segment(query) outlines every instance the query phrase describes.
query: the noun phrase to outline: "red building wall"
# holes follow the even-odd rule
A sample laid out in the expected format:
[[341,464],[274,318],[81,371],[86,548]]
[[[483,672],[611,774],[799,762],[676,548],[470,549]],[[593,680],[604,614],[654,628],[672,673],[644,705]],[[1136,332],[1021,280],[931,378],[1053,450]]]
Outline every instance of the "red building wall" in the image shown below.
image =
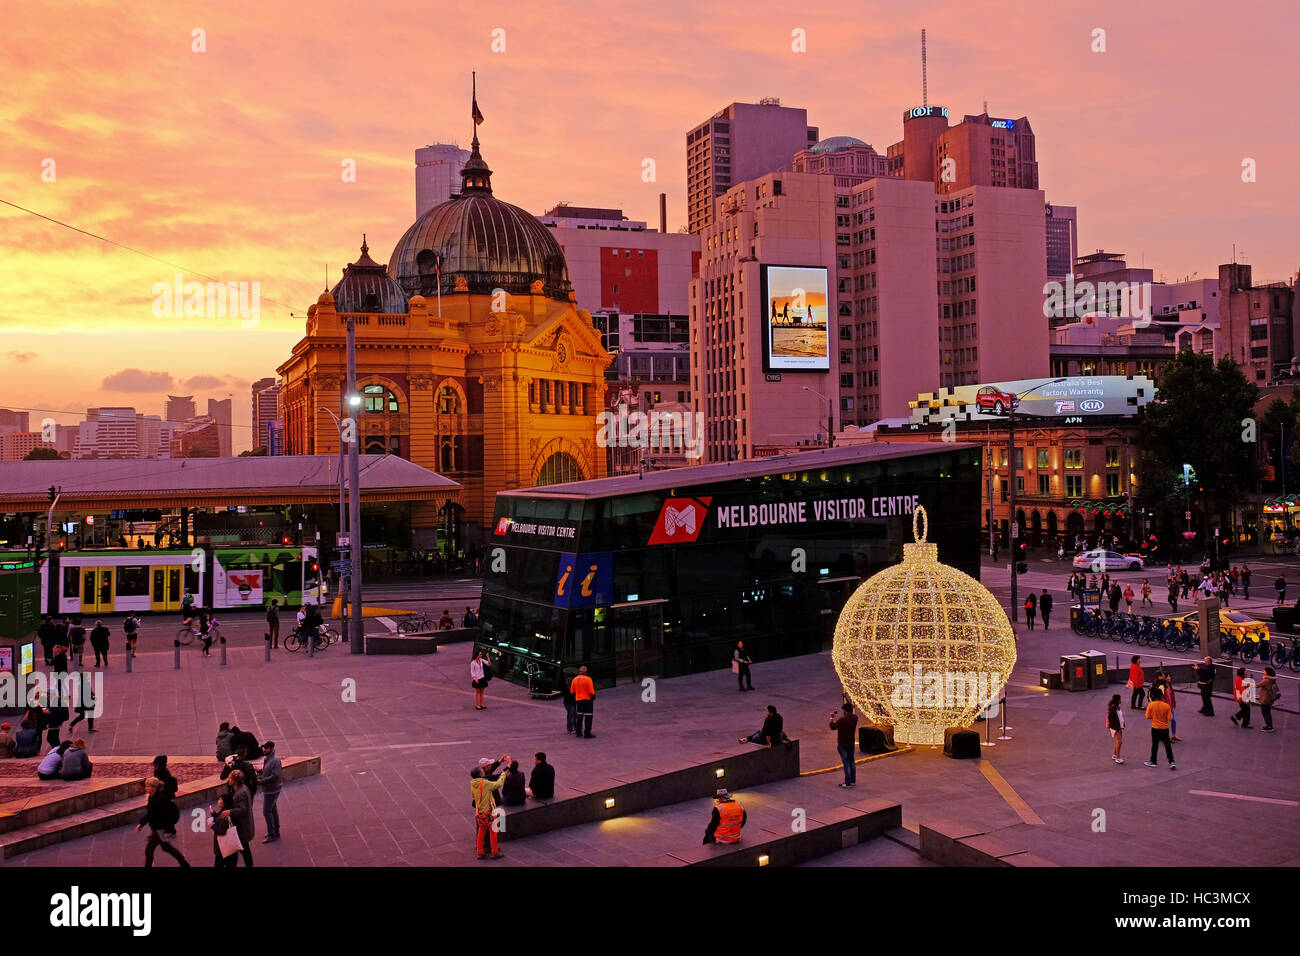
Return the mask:
[[600,251],[602,303],[611,306],[616,306],[621,313],[647,313],[654,314],[659,313],[657,249],[627,249],[619,247],[602,247]]

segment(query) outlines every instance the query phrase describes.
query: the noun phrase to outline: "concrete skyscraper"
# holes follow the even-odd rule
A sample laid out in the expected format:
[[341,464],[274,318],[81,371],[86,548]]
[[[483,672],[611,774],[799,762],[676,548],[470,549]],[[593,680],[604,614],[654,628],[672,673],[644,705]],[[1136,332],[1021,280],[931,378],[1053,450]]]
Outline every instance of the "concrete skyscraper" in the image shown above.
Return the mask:
[[251,388],[251,415],[252,429],[251,450],[264,446],[270,447],[270,429],[279,419],[278,402],[280,387],[276,378],[267,377],[254,382]]
[[192,396],[177,396],[169,395],[164,405],[163,420],[177,424],[183,423],[195,417],[197,413],[196,405]]
[[765,98],[757,104],[733,103],[687,133],[688,230],[697,234],[713,222],[715,200],[737,183],[753,179],[773,171],[790,170],[793,153],[818,143],[818,129],[807,125],[807,110],[780,106],[779,99]]
[[454,144],[433,144],[415,150],[416,176],[416,217],[420,216],[437,205],[446,201],[454,194],[459,192],[461,171],[470,157],[470,152]]
[[231,434],[232,422],[232,399],[221,400],[209,399],[207,415],[216,423],[219,446],[219,457],[230,457],[232,453],[232,438]]

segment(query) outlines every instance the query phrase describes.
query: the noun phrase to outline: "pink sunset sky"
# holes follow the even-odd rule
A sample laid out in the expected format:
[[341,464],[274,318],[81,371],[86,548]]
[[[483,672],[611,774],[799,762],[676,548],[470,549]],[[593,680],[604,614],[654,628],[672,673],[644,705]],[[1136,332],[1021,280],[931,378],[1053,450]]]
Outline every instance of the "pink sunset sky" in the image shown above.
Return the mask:
[[[919,30],[929,31],[929,102],[963,113],[1029,118],[1036,134],[1041,184],[1050,202],[1079,206],[1080,251],[1116,250],[1168,280],[1210,275],[1237,250],[1260,280],[1288,279],[1300,263],[1292,201],[1300,134],[1294,115],[1293,45],[1300,15],[1290,3],[968,2],[927,4],[650,2],[413,4],[407,1],[7,4],[0,33],[0,65],[9,87],[0,104],[0,197],[178,265],[172,267],[0,205],[0,404],[72,424],[94,405],[127,405],[159,414],[166,392],[234,399],[236,451],[249,447],[249,382],[272,374],[302,333],[305,308],[357,253],[363,231],[381,262],[414,218],[414,148],[470,136],[470,70],[478,71],[482,146],[498,196],[538,214],[558,201],[623,208],[629,217],[657,223],[657,193],[667,192],[670,230],[685,222],[685,132],[727,104],[777,95],[784,105],[803,107],[823,136],[856,135],[881,151],[901,137],[901,113],[921,101]],[[153,287],[178,273],[262,285],[259,327],[242,328],[239,319],[156,318]],[[1257,183],[1242,183],[1242,160],[1257,163]],[[642,182],[643,159],[656,160],[657,182]],[[791,51],[795,29],[806,30],[807,53]],[[1106,53],[1091,50],[1096,28],[1106,30]],[[340,177],[345,159],[356,160],[356,183]],[[194,29],[205,30],[206,52],[192,51]],[[495,28],[505,30],[505,52],[490,49]]]

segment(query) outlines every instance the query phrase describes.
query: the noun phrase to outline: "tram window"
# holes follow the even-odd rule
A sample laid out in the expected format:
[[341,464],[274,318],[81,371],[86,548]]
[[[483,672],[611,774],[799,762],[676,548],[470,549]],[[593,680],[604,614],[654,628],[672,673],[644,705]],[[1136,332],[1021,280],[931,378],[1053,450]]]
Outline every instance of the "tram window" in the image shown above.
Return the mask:
[[118,597],[149,596],[149,568],[144,566],[130,566],[117,568],[117,593]]
[[194,595],[198,595],[199,591],[199,572],[194,570],[192,564],[186,564],[184,571],[184,588]]
[[307,559],[303,561],[303,579],[305,584],[305,588],[309,590],[317,587],[319,574],[318,567],[315,559]]
[[78,597],[80,594],[80,568],[76,567],[65,567],[63,570],[63,597]]

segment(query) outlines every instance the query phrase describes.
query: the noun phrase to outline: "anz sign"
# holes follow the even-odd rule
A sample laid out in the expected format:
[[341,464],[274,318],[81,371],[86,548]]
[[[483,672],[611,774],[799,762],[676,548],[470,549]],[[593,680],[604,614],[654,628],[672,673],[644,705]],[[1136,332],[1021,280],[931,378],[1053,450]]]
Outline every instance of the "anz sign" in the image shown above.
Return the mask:
[[998,119],[991,120],[991,126],[994,128],[1009,130],[1014,130],[1014,120]]

